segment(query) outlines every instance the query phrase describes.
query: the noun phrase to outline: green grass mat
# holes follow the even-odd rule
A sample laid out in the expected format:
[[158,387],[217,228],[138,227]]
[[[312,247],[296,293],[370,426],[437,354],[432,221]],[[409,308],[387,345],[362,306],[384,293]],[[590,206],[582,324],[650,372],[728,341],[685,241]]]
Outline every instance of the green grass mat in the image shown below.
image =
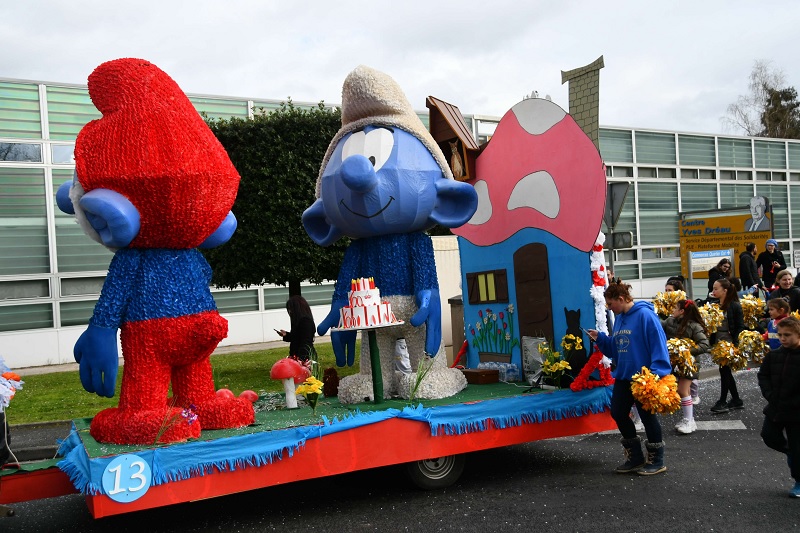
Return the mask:
[[[257,410],[255,424],[243,428],[203,431],[198,441],[206,441],[267,431],[276,431],[296,427],[321,424],[323,415],[329,419],[344,418],[355,412],[369,412],[390,409],[402,409],[410,405],[409,401],[400,398],[386,400],[379,404],[368,402],[358,404],[342,405],[336,397],[319,399],[315,414],[309,406],[302,406],[296,409],[280,409],[264,411],[259,410],[277,397],[283,405],[283,396],[275,394],[261,397],[255,405]],[[495,384],[470,385],[465,389],[452,397],[435,400],[422,400],[414,403],[429,407],[466,403],[517,396],[530,387],[522,384],[494,383]],[[122,454],[155,447],[155,445],[115,445],[98,443],[89,434],[90,418],[74,419],[75,425],[91,458]],[[544,392],[534,388],[533,393]]]
[[30,472],[56,467],[56,465],[62,458],[55,458],[57,459],[52,459],[28,462],[22,463],[18,468],[15,466],[5,465],[0,471],[0,477],[28,472]]

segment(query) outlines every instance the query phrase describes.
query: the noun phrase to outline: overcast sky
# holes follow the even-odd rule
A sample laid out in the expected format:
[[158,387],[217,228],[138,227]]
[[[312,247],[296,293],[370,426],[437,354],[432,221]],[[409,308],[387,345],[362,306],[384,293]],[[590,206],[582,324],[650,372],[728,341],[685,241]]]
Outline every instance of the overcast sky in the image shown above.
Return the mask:
[[151,61],[171,75],[186,93],[340,103],[342,79],[359,63],[384,71],[398,81],[415,109],[424,109],[427,94],[457,105],[464,113],[500,116],[534,89],[568,110],[568,85],[561,85],[561,71],[583,66],[604,55],[605,66],[600,75],[600,124],[707,133],[740,133],[724,128],[720,121],[728,104],[747,91],[748,76],[756,59],[768,60],[786,75],[787,84],[800,88],[800,52],[797,37],[800,21],[800,1],[734,1],[494,0],[490,1],[382,0],[362,1],[178,0],[4,0],[0,9],[0,77],[84,84],[89,73],[101,62],[121,57],[139,57]]

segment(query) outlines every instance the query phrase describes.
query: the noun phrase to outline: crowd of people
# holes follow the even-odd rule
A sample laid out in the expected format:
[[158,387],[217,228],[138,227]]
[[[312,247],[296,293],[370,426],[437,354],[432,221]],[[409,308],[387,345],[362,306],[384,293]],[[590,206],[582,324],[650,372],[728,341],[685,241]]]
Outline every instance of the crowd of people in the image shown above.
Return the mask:
[[[630,286],[617,280],[609,285],[605,293],[606,306],[615,316],[612,334],[588,329],[589,336],[616,366],[613,372],[615,379],[611,403],[611,413],[621,434],[625,460],[615,472],[651,475],[666,471],[662,430],[657,415],[650,413],[634,398],[631,387],[633,377],[645,367],[659,377],[675,373],[682,417],[674,429],[681,435],[695,432],[694,408],[701,402],[696,392],[697,372],[679,370],[671,364],[666,339],[691,339],[691,356],[696,359],[718,341],[728,341],[737,347],[740,333],[746,329],[740,295],[764,290],[767,313],[758,328],[769,348],[758,373],[758,384],[767,403],[761,436],[766,445],[786,455],[790,473],[796,482],[789,495],[800,498],[800,320],[789,313],[800,310],[800,290],[775,241],[771,239],[766,242],[767,250],[759,255],[756,244],[748,243],[739,258],[739,273],[744,283],[732,275],[731,261],[725,257],[709,271],[709,297],[703,301],[684,298],[676,301],[669,316],[660,321],[651,302],[633,300]],[[731,367],[720,364],[720,397],[709,410],[716,414],[744,408]],[[707,301],[717,303],[723,319],[713,334],[709,333],[698,305]],[[672,276],[665,283],[665,292],[685,290],[686,280],[681,276]],[[643,450],[641,438],[637,436],[635,422],[640,417],[646,437]]]

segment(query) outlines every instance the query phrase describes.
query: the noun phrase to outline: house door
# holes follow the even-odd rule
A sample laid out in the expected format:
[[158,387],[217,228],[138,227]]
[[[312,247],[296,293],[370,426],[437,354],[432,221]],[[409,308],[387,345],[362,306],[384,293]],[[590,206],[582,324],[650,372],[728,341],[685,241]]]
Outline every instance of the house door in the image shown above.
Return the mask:
[[514,254],[514,268],[515,286],[517,298],[517,310],[521,336],[544,337],[554,343],[554,334],[549,272],[548,265],[547,249],[545,245],[540,243],[532,243],[519,248]]

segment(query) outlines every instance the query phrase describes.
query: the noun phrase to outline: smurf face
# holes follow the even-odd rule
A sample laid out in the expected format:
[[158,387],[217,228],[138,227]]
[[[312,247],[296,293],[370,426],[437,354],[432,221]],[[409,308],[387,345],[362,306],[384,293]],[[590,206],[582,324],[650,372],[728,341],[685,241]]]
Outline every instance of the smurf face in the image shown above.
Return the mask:
[[381,126],[367,126],[343,137],[338,143],[321,176],[320,197],[329,223],[345,235],[356,238],[424,230],[433,225],[430,216],[435,207],[437,197],[436,180],[445,179],[433,156],[416,137],[400,129]]

